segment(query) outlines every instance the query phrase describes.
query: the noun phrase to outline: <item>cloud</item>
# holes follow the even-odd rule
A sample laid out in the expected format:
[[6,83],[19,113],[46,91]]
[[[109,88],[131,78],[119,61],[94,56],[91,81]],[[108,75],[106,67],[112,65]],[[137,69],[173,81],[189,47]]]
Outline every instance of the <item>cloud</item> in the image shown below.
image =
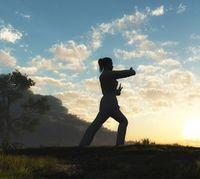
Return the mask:
[[6,66],[13,68],[16,66],[16,62],[17,62],[16,58],[11,55],[10,52],[0,49],[0,63]]
[[30,18],[31,20],[31,15],[18,12],[17,10],[16,13],[16,14],[24,18],[29,20]]
[[181,14],[185,12],[186,10],[186,5],[185,5],[181,3],[178,7],[177,12],[179,14]]
[[190,37],[190,39],[196,40],[200,40],[200,35],[196,34],[191,34]]
[[37,93],[44,93],[44,94],[50,90],[51,94],[55,94],[55,96],[58,92],[59,91],[64,91],[69,90],[73,91],[78,89],[81,87],[77,87],[77,84],[70,81],[72,79],[68,76],[67,76],[60,78],[58,75],[58,78],[49,77],[47,76],[43,76],[29,75],[32,80],[36,82],[35,86],[31,87],[31,90]]
[[164,14],[165,12],[164,7],[162,4],[161,6],[157,8],[154,10],[152,10],[151,15],[156,16],[160,16]]
[[136,49],[138,50],[129,51],[118,49],[114,49],[114,55],[118,58],[128,59],[132,59],[144,57],[152,59],[156,61],[160,61],[165,58],[166,58],[167,52],[163,51],[165,50],[161,48],[160,49],[148,50],[144,50]]
[[124,29],[138,27],[140,24],[144,22],[144,21],[147,17],[147,15],[141,12],[137,11],[132,15],[125,15],[121,18],[117,19],[112,22],[111,21],[109,32],[114,33],[117,31],[126,30]]
[[175,41],[165,41],[167,42],[163,42],[162,41],[161,46],[166,47],[173,47],[178,45],[179,43]]
[[65,78],[67,78],[67,75],[59,72],[61,71],[59,70],[68,69],[68,66],[62,62],[58,61],[60,60],[52,59],[47,59],[39,55],[38,55],[31,59],[31,61],[29,63],[30,66],[16,66],[16,70],[17,69],[21,72],[30,75],[36,74],[38,72],[42,71],[42,72],[46,71],[50,71],[54,73],[54,74],[58,74],[62,79]]
[[47,59],[39,55],[35,57],[31,60],[31,67],[35,67],[38,71],[40,70],[45,71],[43,70],[51,71],[55,73],[61,73],[58,71],[62,70],[66,70],[67,69],[75,71],[81,71],[85,69],[85,66],[83,62],[82,61],[76,62],[72,62],[70,63],[57,58]]
[[39,70],[35,67],[24,67],[18,66],[15,68],[21,72],[22,73],[24,73],[30,75],[36,74],[35,73]]
[[185,63],[192,62],[200,61],[200,46],[190,46],[190,48],[189,46],[187,50],[189,55],[189,56],[185,61]]
[[63,66],[63,68],[71,70],[80,72],[85,70],[86,69],[85,64],[81,61],[74,63],[70,63]]
[[[166,66],[160,66],[160,64],[156,65],[139,65],[136,70],[137,74],[134,78],[127,79],[126,82],[122,82],[122,86],[124,86],[124,83],[128,83],[129,85],[125,87],[123,91],[122,96],[124,98],[123,94],[126,90],[130,91],[126,99],[132,98],[134,95],[134,101],[133,99],[124,102],[127,115],[135,112],[133,111],[129,111],[126,106],[137,106],[137,109],[140,109],[137,115],[142,115],[142,114],[150,112],[151,110],[162,111],[164,108],[169,110],[178,104],[186,107],[186,106],[190,105],[199,100],[200,85],[197,81],[196,77],[191,71],[184,69],[179,69],[163,68]],[[169,63],[177,63],[171,59],[166,61]],[[141,109],[145,108],[145,112]],[[119,102],[121,103],[124,99]],[[139,102],[137,105],[137,100]]]
[[56,72],[59,68],[59,63],[55,63],[57,62],[53,59],[47,59],[39,55],[35,57],[31,60],[31,66],[36,68],[38,70],[46,70]]
[[95,117],[97,112],[98,112],[99,106],[99,99],[97,98],[92,97],[90,94],[84,94],[83,91],[78,90],[81,88],[77,87],[74,91],[70,90],[60,93],[59,93],[55,96],[62,100],[63,104],[68,108],[70,113],[75,114],[84,119],[88,121],[91,121]]
[[143,50],[141,51],[148,50],[146,51],[151,50],[157,49],[162,47],[158,47],[154,42],[147,39],[146,39],[142,41],[140,41],[137,45],[136,43],[138,50]]
[[[172,47],[178,44],[178,42],[168,41],[162,43],[150,41],[147,34],[143,34],[141,29],[139,28],[141,24],[145,22],[150,16],[160,16],[164,14],[165,12],[165,8],[162,4],[161,6],[153,10],[149,9],[151,8],[146,8],[146,11],[141,12],[137,11],[136,10],[135,16],[138,12],[138,16],[141,17],[139,21],[136,21],[136,26],[126,25],[118,26],[123,37],[127,40],[127,44],[131,46],[133,50],[119,49],[114,49],[113,52],[115,56],[115,57],[123,59],[132,59],[145,58],[154,60],[158,62],[165,60],[170,58],[168,52],[163,48],[166,47]],[[113,34],[120,31],[114,30],[110,30],[113,29],[112,23],[109,24],[111,25],[107,25],[103,24],[107,32],[113,32]],[[165,64],[169,66],[169,64],[174,65],[175,65],[175,61],[172,61],[174,62],[168,60]],[[123,21],[124,19],[122,18],[118,21]],[[165,65],[163,61],[162,65]],[[169,10],[167,9],[166,9],[167,12]],[[117,21],[113,21],[113,23],[115,22]],[[123,23],[121,24],[125,24],[127,23]]]
[[144,99],[149,101],[152,102],[157,105],[158,104],[161,102],[163,103],[161,104],[169,104],[170,100],[168,100],[173,98],[173,95],[168,91],[161,88],[160,89],[158,88],[153,88],[147,87],[149,88],[143,88],[140,92],[140,94]]
[[147,56],[145,57],[150,58],[157,61],[161,61],[162,60],[166,57],[167,53],[164,49],[160,48],[161,49],[157,49],[153,51],[149,50],[150,51],[143,51],[143,53],[144,55],[142,56]]
[[[157,112],[161,111],[165,108],[167,108],[171,107],[171,105],[175,103],[177,99],[176,96],[177,93],[175,89],[171,87],[167,81],[165,80],[166,78],[165,71],[159,67],[155,67],[147,65],[145,68],[145,64],[142,68],[142,66],[136,71],[138,72],[136,76],[128,81],[129,85],[125,87],[122,93],[122,99],[119,99],[120,103],[120,106],[123,105],[123,110],[125,110],[127,115],[128,116],[132,114],[136,115],[135,112],[138,115],[143,115],[147,114],[153,110],[156,110]],[[124,86],[124,82],[122,82],[122,86]]]
[[91,36],[90,39],[91,42],[90,43],[91,48],[94,50],[100,48],[102,44],[103,33],[99,30],[92,27],[91,35],[89,36]]
[[87,47],[86,45],[82,44],[76,44],[73,40],[69,41],[65,44],[61,43],[62,44],[55,44],[51,49],[52,52],[54,52],[55,56],[59,58],[60,59],[65,60],[72,63],[80,60],[84,60],[89,56],[90,52]]
[[84,80],[84,85],[86,90],[88,91],[97,92],[97,93],[101,91],[99,81],[97,78],[93,77],[94,78],[89,78]]
[[159,72],[163,70],[161,67],[150,65],[140,65],[137,67],[137,71],[146,75],[151,74],[155,74],[153,73]]
[[165,67],[168,66],[168,67],[171,66],[180,66],[181,65],[179,61],[172,59],[166,59],[162,60],[160,63],[159,61],[159,65],[164,67],[165,65]]
[[168,78],[171,83],[178,85],[185,86],[185,85],[188,86],[193,85],[193,83],[195,79],[195,77],[193,73],[189,71],[185,70],[186,71],[176,69],[174,70],[173,70],[167,73]]
[[117,64],[119,65],[115,65],[113,69],[116,70],[124,70],[125,68],[125,66],[121,64]]
[[91,52],[85,44],[75,44],[77,43],[71,40],[65,44],[61,43],[62,44],[57,44],[53,45],[50,51],[54,53],[55,57],[61,60],[63,60],[68,63],[67,67],[72,70],[77,70],[81,71],[81,70],[85,69],[85,67],[83,61],[87,59],[91,53]]
[[129,51],[118,49],[114,49],[114,55],[118,58],[127,59],[131,59],[138,58],[142,57],[142,54],[138,51]]
[[146,40],[147,39],[147,35],[140,34],[134,30],[132,31],[125,31],[123,34],[124,37],[128,40],[128,44],[131,45],[135,43],[138,43]]
[[41,86],[50,85],[60,88],[61,87],[65,87],[65,83],[63,82],[61,81],[63,80],[59,80],[49,77],[34,76],[31,76],[31,79],[36,82],[36,86],[43,87]]
[[93,60],[91,64],[93,70],[95,70],[95,71],[99,69],[98,62],[98,60]]
[[193,101],[197,100],[198,103],[200,99],[200,84],[199,83],[195,83],[191,88],[191,89],[185,96],[189,102],[193,102]]
[[123,82],[122,84],[123,88],[121,95],[118,99],[121,110],[128,115],[133,114],[135,115],[140,113],[141,111],[142,113],[142,107],[140,101],[142,100],[140,96],[137,94],[136,90],[133,90],[130,85],[131,84],[127,82]]
[[[167,53],[162,46],[158,43],[156,43],[148,39],[148,35],[146,35],[142,34],[135,30],[130,31],[126,30],[127,31],[123,32],[123,37],[128,40],[127,44],[134,47],[133,50],[129,50],[129,51],[121,49],[114,49],[114,55],[118,58],[127,59],[131,59],[144,57],[158,61],[162,61],[161,60],[166,58],[167,57]],[[169,42],[168,43],[169,45]]]
[[117,33],[118,32],[122,33],[124,30],[132,28],[136,28],[140,26],[145,20],[147,17],[147,15],[146,14],[142,12],[136,11],[134,14],[130,15],[128,15],[124,14],[124,16],[115,20],[114,20],[109,23],[102,23],[96,26],[97,27],[92,27],[92,29],[89,34],[90,44],[91,49],[95,50],[101,47],[102,43],[103,37],[105,34],[109,34],[113,35]]
[[21,39],[23,35],[22,34],[22,33],[13,28],[11,25],[6,25],[8,26],[2,25],[4,26],[0,26],[0,40],[2,40],[13,43],[16,43],[16,41]]
[[161,88],[164,86],[164,82],[161,78],[160,80],[157,75],[153,75],[155,76],[150,76],[148,77],[143,89],[159,89],[160,90],[165,88]]

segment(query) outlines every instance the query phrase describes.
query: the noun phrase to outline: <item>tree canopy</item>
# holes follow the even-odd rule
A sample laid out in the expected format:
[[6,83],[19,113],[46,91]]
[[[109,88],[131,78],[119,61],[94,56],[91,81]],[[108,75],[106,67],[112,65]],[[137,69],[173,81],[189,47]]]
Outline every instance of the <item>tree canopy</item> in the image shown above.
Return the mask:
[[[28,130],[32,129],[36,125],[38,120],[35,114],[38,113],[42,114],[49,109],[46,98],[42,96],[36,99],[31,96],[29,91],[30,87],[35,85],[35,82],[25,74],[22,74],[17,70],[11,73],[7,74],[1,74],[0,77],[0,137],[2,140],[2,147],[7,149],[11,140],[12,135],[16,135],[24,130]],[[19,115],[12,115],[12,109],[16,109]]]

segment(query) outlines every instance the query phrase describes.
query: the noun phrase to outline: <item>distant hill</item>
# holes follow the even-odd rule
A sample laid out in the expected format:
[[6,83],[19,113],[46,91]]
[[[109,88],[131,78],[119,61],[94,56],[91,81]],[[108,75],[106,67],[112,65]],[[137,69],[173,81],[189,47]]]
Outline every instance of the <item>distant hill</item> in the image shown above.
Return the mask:
[[[33,131],[29,132],[25,132],[20,136],[13,136],[13,142],[19,142],[23,143],[25,147],[29,147],[50,146],[77,146],[79,143],[86,129],[89,125],[91,124],[79,118],[75,115],[68,113],[68,109],[63,106],[60,100],[53,96],[45,96],[48,98],[48,102],[50,106],[50,110],[44,116],[38,115],[38,125]],[[103,127],[98,131],[98,132],[94,139],[92,145],[114,145],[116,140],[116,132],[111,131]],[[37,98],[41,97],[41,95],[32,95],[32,97]]]
[[[42,121],[36,128],[34,132],[25,132],[23,136],[18,137],[14,137],[13,141],[21,142],[22,143],[27,147],[31,147],[50,146],[77,146],[79,143],[85,131],[89,124],[89,123],[79,120],[72,119],[72,120],[76,120],[72,122],[67,119],[66,120],[60,121],[61,120],[55,121]],[[116,140],[116,133],[104,128],[103,128],[98,131],[98,132],[94,139],[92,145],[114,145]],[[74,123],[79,123],[77,124]]]

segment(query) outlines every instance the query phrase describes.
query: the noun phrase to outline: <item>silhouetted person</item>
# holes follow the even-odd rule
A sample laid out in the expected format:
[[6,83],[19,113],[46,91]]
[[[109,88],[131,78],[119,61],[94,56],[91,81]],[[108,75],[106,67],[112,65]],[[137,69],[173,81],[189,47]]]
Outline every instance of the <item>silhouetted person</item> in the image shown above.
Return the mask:
[[128,77],[136,74],[132,67],[128,70],[116,71],[112,71],[113,67],[112,59],[107,57],[104,58],[100,58],[98,61],[99,67],[101,74],[99,78],[103,96],[100,102],[100,106],[99,111],[95,119],[88,128],[85,133],[80,143],[80,146],[85,146],[90,145],[94,136],[98,130],[106,120],[110,117],[114,118],[115,120],[119,122],[116,144],[117,145],[123,145],[125,140],[126,129],[128,124],[128,122],[126,118],[120,110],[116,96],[121,94],[121,89],[122,91],[121,83],[118,88],[118,83],[116,79]]

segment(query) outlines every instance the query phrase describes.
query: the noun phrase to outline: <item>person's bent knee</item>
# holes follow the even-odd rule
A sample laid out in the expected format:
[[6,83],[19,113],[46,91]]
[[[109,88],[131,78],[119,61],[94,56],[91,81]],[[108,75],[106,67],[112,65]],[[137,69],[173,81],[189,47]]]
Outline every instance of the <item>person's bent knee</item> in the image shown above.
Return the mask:
[[125,123],[126,127],[128,124],[128,120],[126,118]]
[[121,122],[119,122],[125,126],[129,125],[128,124],[128,120],[126,119],[125,119]]

